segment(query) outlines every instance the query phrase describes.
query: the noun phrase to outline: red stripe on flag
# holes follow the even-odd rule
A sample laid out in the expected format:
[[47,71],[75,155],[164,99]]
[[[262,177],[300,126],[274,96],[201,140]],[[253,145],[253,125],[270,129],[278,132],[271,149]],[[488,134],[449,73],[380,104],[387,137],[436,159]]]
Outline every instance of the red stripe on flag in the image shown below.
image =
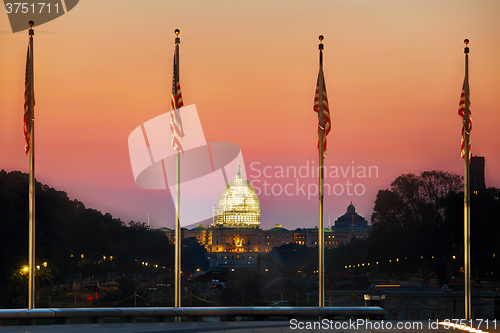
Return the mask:
[[[458,114],[463,118],[461,119],[465,119],[465,83],[464,86],[462,90],[459,106]],[[469,160],[470,162],[471,154],[471,146],[470,133],[472,129],[472,117],[471,112],[470,91],[469,94],[468,106],[469,118],[469,132],[467,133],[469,136]],[[461,156],[464,160],[465,158],[465,136],[466,134],[464,120],[462,126],[461,147]]]
[[180,86],[178,75],[178,70],[176,62],[177,48],[174,54],[174,68],[172,86],[171,106],[171,110],[170,128],[172,135],[172,148],[173,148],[182,153],[183,153],[183,149],[182,138],[184,135],[182,123],[180,115],[180,109],[183,105],[183,101]]
[[[331,124],[329,108],[327,95],[326,91],[326,87],[322,70],[320,70],[317,83],[314,101],[313,111],[318,112],[319,110],[319,96],[320,80],[324,81],[323,82],[323,116],[324,132],[323,139],[323,158],[325,158],[327,154],[327,136],[331,130]],[[319,123],[318,125],[318,133],[321,129]],[[318,150],[320,142],[318,137]]]
[[30,110],[30,102],[32,97],[31,94],[31,90],[30,79],[31,81],[30,47],[28,46],[26,62],[25,80],[24,103],[23,128],[24,135],[25,139],[25,151],[28,155],[30,148],[31,123]]

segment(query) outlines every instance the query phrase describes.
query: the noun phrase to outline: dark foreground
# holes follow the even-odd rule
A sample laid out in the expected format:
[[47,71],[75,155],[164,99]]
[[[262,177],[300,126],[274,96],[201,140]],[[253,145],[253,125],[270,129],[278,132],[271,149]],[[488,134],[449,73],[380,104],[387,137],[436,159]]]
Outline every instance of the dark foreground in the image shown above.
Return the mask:
[[418,333],[449,333],[454,332],[458,333],[467,332],[476,333],[500,331],[495,322],[489,321],[486,328],[486,322],[474,321],[472,327],[446,327],[434,321],[371,321],[357,320],[349,321],[343,320],[331,321],[327,320],[321,321],[293,321],[239,322],[201,322],[179,323],[154,323],[132,324],[113,324],[57,325],[20,326],[0,327],[0,332],[11,333],[15,332],[32,333],[48,332],[61,333],[87,333],[91,332],[122,333],[154,333],[169,332],[192,333],[204,332],[219,333],[228,332],[257,333],[322,332],[332,332],[389,333],[393,332],[402,333],[407,332]]

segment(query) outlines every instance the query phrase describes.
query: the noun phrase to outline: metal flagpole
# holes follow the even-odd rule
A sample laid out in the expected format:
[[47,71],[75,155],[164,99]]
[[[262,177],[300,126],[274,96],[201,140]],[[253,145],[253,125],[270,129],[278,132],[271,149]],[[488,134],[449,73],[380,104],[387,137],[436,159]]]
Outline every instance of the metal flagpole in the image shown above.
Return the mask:
[[[181,236],[180,213],[180,152],[177,148],[176,153],[176,172],[175,211],[175,217],[176,221],[175,232],[175,307],[181,307]],[[175,30],[176,36],[175,41],[176,47],[175,58],[176,65],[175,72],[176,78],[175,80],[177,85],[179,77],[179,49],[180,39],[178,36],[179,30]],[[176,317],[176,321],[180,319],[179,317]]]
[[31,28],[29,30],[30,41],[29,64],[29,100],[28,100],[30,128],[29,151],[29,292],[28,309],[35,309],[35,165],[34,114],[34,81],[33,40],[34,32],[33,28],[34,22],[30,20],[29,24]]
[[319,47],[319,51],[320,73],[321,77],[319,81],[318,94],[318,103],[319,139],[319,227],[318,234],[319,256],[319,269],[318,273],[319,291],[319,307],[324,307],[324,246],[324,176],[323,168],[324,158],[324,130],[323,107],[323,99],[324,85],[323,70],[322,66],[323,62],[323,46],[322,41],[324,38],[321,34],[319,37],[320,42]]
[[180,153],[178,150],[176,153],[176,189],[175,194],[176,198],[176,202],[175,206],[176,212],[175,216],[176,220],[175,239],[175,307],[181,307],[181,236],[180,213]]
[[468,46],[469,40],[465,38],[464,42],[466,46],[464,50],[465,56],[465,68],[464,91],[464,117],[463,121],[464,131],[464,147],[465,151],[464,160],[465,165],[464,170],[464,263],[465,285],[465,320],[471,320],[471,286],[470,263],[470,160],[469,153],[470,155],[469,146],[470,139],[469,116],[469,93],[468,70],[468,56],[469,50]]

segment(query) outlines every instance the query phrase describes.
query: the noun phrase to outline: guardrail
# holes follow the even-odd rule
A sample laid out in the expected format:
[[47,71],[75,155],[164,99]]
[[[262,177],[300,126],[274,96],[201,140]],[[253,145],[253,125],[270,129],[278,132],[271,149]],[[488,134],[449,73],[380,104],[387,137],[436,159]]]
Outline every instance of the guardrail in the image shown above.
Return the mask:
[[384,309],[377,307],[253,307],[200,307],[178,308],[156,308],[146,307],[144,308],[72,308],[34,309],[30,310],[24,309],[14,309],[0,310],[0,326],[7,320],[17,320],[19,325],[36,325],[39,319],[49,320],[53,324],[70,324],[71,320],[76,318],[85,319],[87,323],[103,323],[105,318],[118,318],[121,323],[136,323],[138,318],[150,318],[155,322],[168,322],[171,318],[180,317],[193,322],[202,322],[204,317],[219,317],[219,321],[235,321],[237,317],[253,317],[253,320],[267,320],[272,316],[283,316],[289,319],[300,319],[306,317],[318,317],[330,319],[342,318],[339,319],[356,319],[360,318],[369,319],[383,319]]

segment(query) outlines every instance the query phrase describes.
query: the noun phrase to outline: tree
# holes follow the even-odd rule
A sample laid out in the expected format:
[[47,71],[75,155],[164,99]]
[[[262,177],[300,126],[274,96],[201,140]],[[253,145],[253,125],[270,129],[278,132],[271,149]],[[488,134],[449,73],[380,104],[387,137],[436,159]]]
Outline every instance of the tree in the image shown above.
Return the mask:
[[474,278],[480,278],[488,277],[493,279],[499,271],[500,265],[499,259],[500,249],[500,243],[497,241],[500,234],[500,225],[499,221],[500,215],[500,189],[490,187],[486,191],[477,193],[472,193],[471,202],[471,273]]
[[198,269],[203,270],[203,271],[208,270],[209,264],[208,260],[206,257],[206,250],[204,246],[200,245],[195,237],[189,237],[182,239],[181,246],[182,244],[181,255],[181,262],[182,270],[185,275],[192,274]]
[[375,247],[371,253],[373,259],[381,262],[381,268],[390,271],[394,274],[416,273],[418,269],[427,268],[436,273],[440,285],[448,283],[453,273],[460,268],[459,256],[463,255],[463,194],[459,193],[463,187],[462,178],[456,174],[440,171],[426,171],[419,175],[407,174],[398,177],[391,185],[390,190],[382,190],[378,192],[372,217],[374,243]]
[[[149,230],[144,223],[131,221],[128,227],[119,219],[113,217],[108,213],[103,213],[94,209],[85,208],[84,204],[76,200],[70,200],[65,192],[54,189],[36,181],[36,265],[41,265],[46,261],[51,274],[42,279],[37,279],[37,291],[51,293],[51,284],[60,283],[81,276],[89,275],[106,277],[109,272],[128,274],[143,270],[157,273],[173,268],[173,247],[169,243],[165,233],[158,230]],[[19,272],[23,265],[28,265],[28,175],[17,171],[9,172],[0,169],[0,251],[1,255],[0,276],[0,307],[23,306],[12,301],[24,296],[24,283]],[[141,262],[147,262],[154,266],[144,268]],[[39,273],[47,270],[41,268]]]

